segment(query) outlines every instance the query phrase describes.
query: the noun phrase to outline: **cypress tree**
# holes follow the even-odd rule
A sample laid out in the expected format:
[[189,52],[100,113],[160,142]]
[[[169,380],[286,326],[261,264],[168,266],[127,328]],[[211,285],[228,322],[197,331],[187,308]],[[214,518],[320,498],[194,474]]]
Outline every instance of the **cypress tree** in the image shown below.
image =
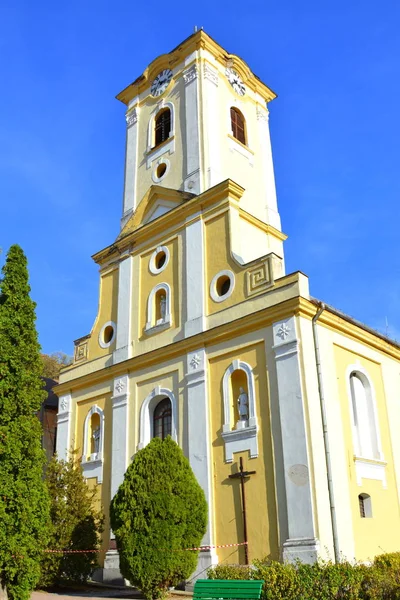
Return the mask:
[[43,479],[45,456],[41,446],[41,426],[36,415],[46,394],[43,390],[43,383],[41,379],[42,367],[35,323],[35,303],[31,300],[26,257],[19,245],[12,245],[9,251],[3,270],[3,277],[0,283],[0,590],[12,600],[28,600],[40,574],[40,562],[47,537],[46,533],[49,515],[49,498]]
[[207,504],[204,494],[191,469],[189,462],[179,446],[168,436],[164,441],[155,437],[145,448],[137,452],[133,461],[126,471],[124,480],[112,501],[110,511],[111,526],[115,534],[120,558],[120,569],[123,576],[139,588],[148,599],[162,597],[169,588],[188,578],[196,568],[198,552],[184,550],[188,548],[198,547],[206,530],[207,518]]

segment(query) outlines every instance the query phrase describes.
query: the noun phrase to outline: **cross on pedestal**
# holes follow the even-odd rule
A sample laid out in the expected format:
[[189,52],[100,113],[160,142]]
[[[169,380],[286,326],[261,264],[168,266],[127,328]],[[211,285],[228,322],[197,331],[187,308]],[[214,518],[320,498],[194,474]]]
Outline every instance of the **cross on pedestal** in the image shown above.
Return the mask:
[[244,484],[246,479],[247,479],[252,475],[256,473],[256,471],[243,471],[243,460],[240,456],[239,463],[239,471],[233,474],[229,475],[229,478],[235,479],[240,478],[241,484],[242,507],[243,521],[243,528],[245,547],[245,556],[246,566],[248,563],[248,546],[247,531],[246,510],[245,493],[245,489]]

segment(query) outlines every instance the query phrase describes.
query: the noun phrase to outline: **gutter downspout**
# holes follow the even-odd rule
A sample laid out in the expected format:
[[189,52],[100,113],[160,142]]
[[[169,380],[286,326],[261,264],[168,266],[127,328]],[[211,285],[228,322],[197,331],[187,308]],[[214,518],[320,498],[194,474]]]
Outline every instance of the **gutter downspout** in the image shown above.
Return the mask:
[[340,554],[335,505],[332,475],[331,458],[329,443],[325,400],[323,387],[320,352],[317,326],[317,322],[325,308],[325,304],[320,301],[318,310],[312,320],[312,324],[316,364],[318,385],[320,404],[323,433],[327,479],[330,507],[334,554],[336,563],[340,563]]

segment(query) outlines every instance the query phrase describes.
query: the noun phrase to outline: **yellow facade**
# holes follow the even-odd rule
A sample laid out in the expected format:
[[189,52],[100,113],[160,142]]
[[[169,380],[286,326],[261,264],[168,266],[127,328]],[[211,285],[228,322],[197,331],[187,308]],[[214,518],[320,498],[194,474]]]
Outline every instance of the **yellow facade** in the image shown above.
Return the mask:
[[[312,561],[321,557],[368,560],[380,552],[398,550],[399,527],[400,442],[396,436],[400,423],[397,394],[400,348],[396,344],[310,297],[307,277],[299,272],[285,275],[282,234],[276,203],[266,104],[275,97],[240,58],[226,52],[201,30],[170,53],[157,58],[146,71],[117,97],[127,106],[127,141],[124,204],[120,234],[114,242],[93,256],[100,269],[99,306],[91,333],[75,341],[75,361],[61,374],[58,453],[66,457],[71,448],[77,450],[89,485],[99,482],[99,499],[107,515],[102,554],[104,580],[118,579],[118,558],[109,526],[108,507],[133,457],[155,435],[155,412],[160,401],[169,401],[171,421],[168,432],[184,450],[205,493],[209,508],[208,528],[202,544],[210,548],[200,554],[198,574],[217,562],[232,563],[245,561],[242,503],[239,481],[228,477],[237,472],[242,457],[245,470],[256,471],[246,482],[249,560],[265,558]],[[238,109],[245,118],[245,145],[236,137],[230,123],[231,107]],[[169,135],[156,144],[156,115],[170,109]],[[169,82],[159,95],[152,91],[157,73],[170,69]],[[333,485],[327,486],[328,470]]]

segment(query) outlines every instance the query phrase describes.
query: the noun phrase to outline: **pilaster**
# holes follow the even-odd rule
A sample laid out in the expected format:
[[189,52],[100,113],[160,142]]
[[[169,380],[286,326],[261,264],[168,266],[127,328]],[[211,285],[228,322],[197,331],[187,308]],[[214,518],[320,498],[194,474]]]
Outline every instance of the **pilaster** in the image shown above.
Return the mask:
[[59,460],[68,460],[69,456],[69,451],[71,444],[71,425],[72,401],[71,394],[67,394],[59,397],[59,402],[57,420],[57,437],[56,448]]
[[202,80],[203,114],[204,132],[203,141],[207,148],[206,180],[205,183],[207,189],[219,183],[222,179],[221,172],[221,147],[220,149],[221,139],[219,123],[219,113],[216,109],[219,102],[218,90],[219,76],[217,70],[207,63],[203,63]]
[[138,161],[137,162],[138,148],[138,107],[134,107],[126,115],[127,130],[126,139],[125,179],[123,206],[123,213],[121,221],[121,230],[127,221],[136,209],[136,180]]
[[112,402],[112,441],[111,464],[111,498],[114,496],[123,480],[126,469],[128,465],[128,452],[129,402],[129,378],[127,374],[118,377],[114,380]]
[[267,108],[259,106],[257,109],[257,120],[260,142],[261,153],[262,171],[264,178],[264,189],[265,191],[264,200],[266,212],[266,222],[280,231],[281,227],[280,216],[278,212],[274,172],[271,145],[269,126],[269,112]]
[[119,267],[118,300],[118,309],[116,343],[116,348],[113,354],[113,360],[114,364],[131,358],[132,354],[131,326],[132,306],[132,264],[133,260],[129,249],[122,255]]
[[184,190],[195,194],[199,194],[203,191],[203,187],[200,174],[200,142],[199,119],[199,89],[198,68],[197,64],[193,64],[183,72],[183,76],[185,88],[185,98],[184,102],[185,114],[185,131],[186,137],[185,141],[186,149],[186,162],[184,162]]
[[184,325],[185,331],[185,337],[191,336],[204,331],[205,325],[205,288],[204,241],[204,225],[202,219],[200,218],[186,226],[185,233],[185,281],[186,309],[187,307],[186,321]]
[[[187,354],[185,379],[188,405],[188,438],[189,460],[194,473],[205,494],[208,506],[208,524],[206,533],[202,541],[202,545],[207,546],[214,545],[213,498],[211,448],[207,378],[207,361],[205,349],[201,348]],[[206,569],[217,562],[215,548],[200,553],[197,569],[191,580],[205,575]]]
[[276,366],[282,439],[285,484],[288,520],[288,538],[283,545],[283,559],[292,562],[298,559],[304,562],[314,562],[318,556],[319,543],[315,536],[315,532],[311,489],[304,402],[301,379],[301,370],[299,356],[299,341],[297,337],[295,317],[291,317],[273,324],[273,337]]

